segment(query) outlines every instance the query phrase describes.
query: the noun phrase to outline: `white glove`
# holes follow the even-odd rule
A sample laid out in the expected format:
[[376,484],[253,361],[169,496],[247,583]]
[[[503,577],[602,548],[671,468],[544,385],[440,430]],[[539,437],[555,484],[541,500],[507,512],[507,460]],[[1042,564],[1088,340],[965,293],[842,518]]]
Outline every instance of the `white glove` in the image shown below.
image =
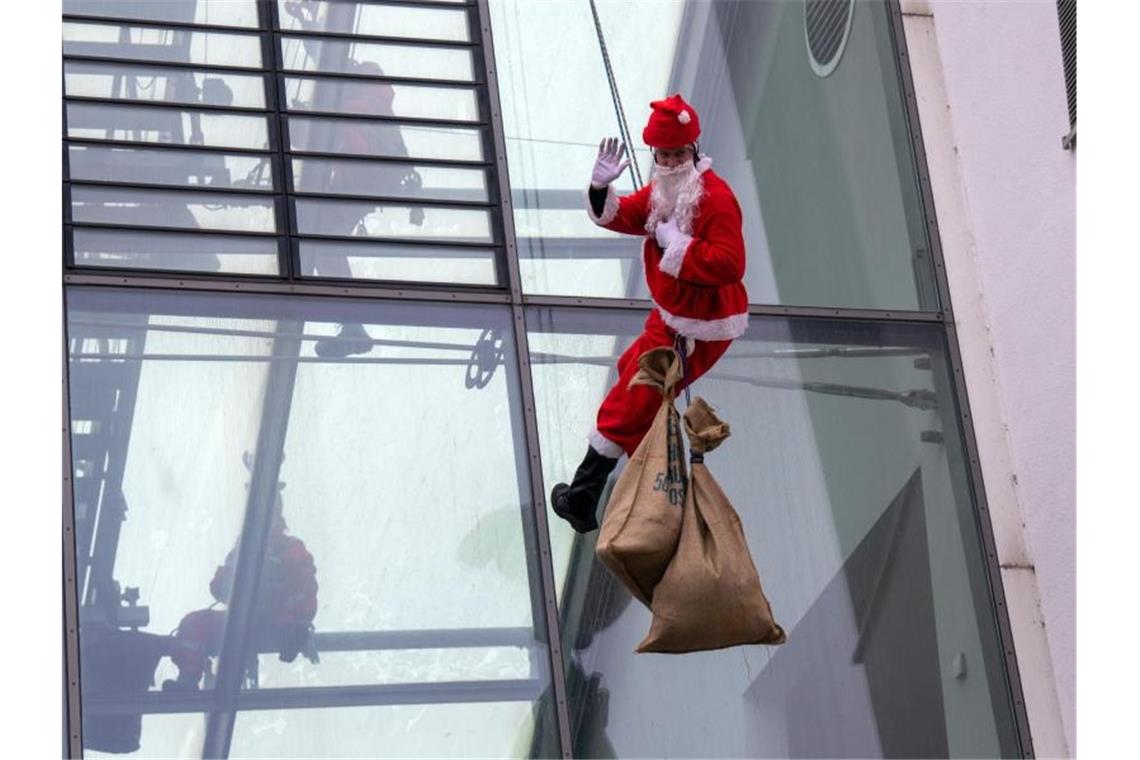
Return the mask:
[[624,158],[627,147],[616,138],[606,138],[601,141],[596,162],[593,169],[591,181],[591,186],[598,189],[604,188],[620,176],[630,164],[630,159]]
[[671,218],[657,224],[655,230],[656,241],[662,250],[666,250],[673,241],[683,236],[676,222]]

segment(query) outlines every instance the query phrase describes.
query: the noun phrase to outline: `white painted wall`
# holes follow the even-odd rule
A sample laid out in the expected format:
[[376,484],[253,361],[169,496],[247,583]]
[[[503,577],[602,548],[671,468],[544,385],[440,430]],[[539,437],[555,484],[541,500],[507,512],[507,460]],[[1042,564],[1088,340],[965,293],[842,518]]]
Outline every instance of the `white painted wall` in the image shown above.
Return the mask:
[[904,20],[969,393],[1037,756],[1068,756],[1075,746],[1075,610],[1075,154],[1060,148],[1068,123],[1056,6],[1052,1],[991,3],[957,0],[903,1]]

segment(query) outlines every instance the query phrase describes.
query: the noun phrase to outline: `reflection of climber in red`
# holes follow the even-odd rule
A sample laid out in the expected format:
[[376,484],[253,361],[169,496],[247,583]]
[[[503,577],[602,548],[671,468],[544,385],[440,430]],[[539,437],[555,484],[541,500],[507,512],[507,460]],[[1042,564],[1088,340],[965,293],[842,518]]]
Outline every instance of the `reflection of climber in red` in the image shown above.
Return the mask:
[[[256,651],[277,651],[282,662],[292,662],[300,653],[316,664],[318,658],[311,639],[317,606],[316,568],[312,557],[301,540],[290,535],[282,513],[281,495],[277,494],[272,524],[251,623],[251,642]],[[220,652],[227,614],[214,606],[188,613],[181,621],[174,635],[171,659],[179,669],[178,678],[163,682],[163,690],[195,690],[209,667],[209,659]],[[231,593],[238,552],[236,547],[227,554],[224,564],[218,567],[209,585],[211,594],[218,603],[227,604]]]

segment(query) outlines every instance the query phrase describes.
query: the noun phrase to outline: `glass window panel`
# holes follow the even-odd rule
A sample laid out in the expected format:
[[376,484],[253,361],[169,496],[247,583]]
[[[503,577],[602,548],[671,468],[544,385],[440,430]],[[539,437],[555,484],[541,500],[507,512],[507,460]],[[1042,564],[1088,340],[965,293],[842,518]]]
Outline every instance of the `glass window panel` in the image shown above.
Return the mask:
[[465,42],[469,40],[468,18],[465,10],[388,5],[372,3],[338,2],[319,1],[309,4],[312,13],[304,21],[290,13],[290,0],[277,0],[282,29],[290,31],[320,31],[363,35]]
[[72,22],[64,22],[63,27],[64,54],[69,55],[135,59],[144,61],[193,63],[208,66],[232,66],[261,68],[260,39],[256,36],[159,27],[148,27]]
[[[117,708],[117,712],[92,715],[95,709],[103,709],[101,704],[112,700],[105,700],[100,692],[89,687],[85,679],[82,690],[84,705],[90,711],[83,718],[84,758],[111,758],[127,756],[146,758],[175,758],[187,753],[192,757],[200,757],[208,719],[207,713],[180,712],[176,713],[156,712],[152,702],[144,696],[137,701],[141,704]],[[138,749],[133,751],[125,748],[135,746],[136,741]],[[151,712],[137,712],[140,708]]]
[[280,39],[285,70],[382,76],[469,81],[474,79],[473,55],[471,49],[403,45],[383,43],[300,37],[284,37]]
[[[364,708],[250,713],[235,737],[233,756],[311,754],[313,730],[332,754],[420,753],[469,755],[474,747],[497,756],[546,756],[551,734],[549,662],[533,526],[519,378],[513,352],[495,351],[514,339],[509,308],[233,294],[74,288],[67,292],[71,418],[77,474],[73,480],[82,600],[80,642],[83,667],[105,670],[105,680],[85,678],[83,707],[89,713],[115,705],[150,714],[177,698],[213,701],[213,677],[237,663],[256,679],[246,684],[238,704],[263,710],[343,704],[347,696]],[[244,651],[221,652],[227,627],[247,617]],[[241,531],[250,519],[268,528],[263,557],[251,557],[255,542]],[[169,727],[188,743],[174,754],[155,743],[157,757],[201,751],[200,738]],[[466,735],[458,744],[440,724],[471,718],[453,729]],[[345,715],[356,716],[357,734],[335,728]],[[120,599],[118,589],[137,589],[135,608]],[[228,606],[243,597],[251,606],[239,618]],[[286,730],[262,731],[264,715]],[[282,450],[281,458],[257,459],[262,450]],[[350,337],[366,346],[339,351]]]
[[196,186],[249,189],[271,191],[273,187],[272,169],[269,156],[160,149],[144,149],[82,145],[70,145],[68,170],[71,179],[80,179],[187,186]]
[[481,285],[500,285],[496,264],[497,251],[477,248],[449,248],[438,246],[406,246],[340,241],[301,240],[299,245],[301,272],[310,276],[378,280]]
[[190,229],[209,229],[231,231],[272,232],[276,230],[274,201],[270,199],[249,194],[222,194],[194,191],[157,191],[136,189],[72,186],[71,191],[72,220],[76,222],[92,222],[131,226],[180,227]]
[[271,238],[147,232],[120,230],[75,228],[73,233],[75,265],[115,268],[130,268],[246,274],[280,275],[276,240]]
[[295,158],[292,163],[294,189],[299,192],[314,192],[353,195],[401,197],[426,200],[488,202],[489,198],[487,174],[485,170],[431,165],[419,165],[402,163],[314,158]]
[[79,138],[249,149],[267,149],[269,145],[266,116],[260,115],[224,113],[138,106],[127,106],[69,102],[67,107],[68,137]]
[[[750,329],[693,388],[731,425],[732,436],[704,460],[739,514],[760,578],[789,641],[778,647],[749,646],[679,657],[630,657],[630,652],[649,628],[650,615],[594,559],[595,534],[578,535],[550,510],[553,559],[569,651],[567,675],[577,730],[573,754],[582,757],[905,757],[1018,756],[1016,734],[970,485],[945,346],[939,326],[909,327],[752,317]],[[613,362],[640,331],[642,314],[531,308],[527,316],[545,484],[568,480],[585,452],[598,405],[614,379]],[[589,684],[601,680],[609,694],[590,694]]]
[[63,0],[63,13],[70,14],[152,21],[162,21],[242,27],[258,27],[256,0],[162,0],[158,3],[154,0]]
[[263,76],[210,71],[168,68],[144,65],[110,64],[70,61],[64,61],[65,94],[69,96],[164,102],[247,108],[266,108]]
[[[237,715],[231,749],[233,757],[297,759],[329,756],[383,758],[475,758],[552,757],[557,755],[552,712],[537,710],[525,701],[470,704],[438,704],[279,711],[241,711]],[[550,733],[547,737],[532,738],[536,726],[545,726]]]
[[[681,92],[701,115],[700,149],[715,160],[712,169],[731,186],[741,206],[748,261],[745,282],[752,302],[833,306],[938,309],[914,162],[885,2],[840,3],[839,13],[851,12],[851,23],[834,28],[845,39],[834,70],[822,77],[811,68],[803,4],[783,2],[662,3],[652,0],[599,4],[598,12],[620,88],[643,180],[650,180],[652,160],[639,136],[649,114],[648,102],[667,92]],[[494,0],[490,3],[512,187],[530,201],[515,208],[524,289],[534,293],[597,296],[647,296],[640,240],[597,228],[584,213],[581,193],[586,187],[601,138],[619,133],[607,88],[601,58],[577,53],[598,45],[592,19],[573,1]],[[541,94],[554,91],[576,105],[572,113],[550,108]],[[613,187],[622,195],[634,190],[628,171]],[[648,60],[643,49],[645,38],[657,40],[659,51]]]
[[297,227],[300,234],[347,236],[353,234],[378,238],[402,238],[461,242],[490,243],[495,242],[488,210],[421,206],[409,206],[387,203],[323,200],[296,198],[295,202]]
[[482,136],[478,129],[455,127],[436,127],[363,121],[358,119],[346,120],[289,116],[288,123],[291,150],[367,156],[472,161],[484,160]]
[[478,121],[480,116],[475,89],[455,87],[434,87],[353,80],[286,77],[286,88],[290,111],[301,111],[445,120],[450,121]]

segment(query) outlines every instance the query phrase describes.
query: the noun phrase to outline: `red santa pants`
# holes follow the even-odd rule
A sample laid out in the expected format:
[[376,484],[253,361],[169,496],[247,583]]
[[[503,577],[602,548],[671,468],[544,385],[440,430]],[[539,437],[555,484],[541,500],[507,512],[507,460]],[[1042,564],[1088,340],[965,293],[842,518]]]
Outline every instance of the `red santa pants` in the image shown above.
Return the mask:
[[[676,347],[677,332],[664,323],[657,311],[653,309],[646,321],[642,333],[626,350],[617,361],[618,380],[608,393],[598,411],[596,431],[590,435],[592,447],[603,455],[613,458],[620,456],[618,448],[631,456],[650,428],[661,403],[661,392],[649,386],[640,385],[629,388],[629,383],[638,371],[638,359],[645,351],[660,347]],[[728,349],[732,341],[687,341],[682,336],[681,341],[694,346],[686,357],[685,374],[677,390],[685,388],[709,370]]]

